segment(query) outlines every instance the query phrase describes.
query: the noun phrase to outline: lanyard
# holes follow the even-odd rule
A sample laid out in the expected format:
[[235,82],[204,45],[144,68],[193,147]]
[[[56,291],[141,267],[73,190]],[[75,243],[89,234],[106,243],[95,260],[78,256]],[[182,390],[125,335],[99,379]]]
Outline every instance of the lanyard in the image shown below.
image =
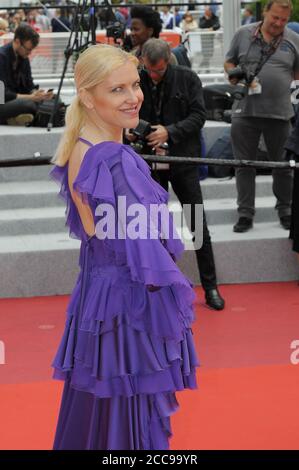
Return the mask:
[[260,23],[255,31],[249,47],[245,56],[244,62],[246,67],[247,61],[251,50],[254,43],[258,41],[263,41],[261,49],[261,56],[256,68],[254,74],[256,77],[263,67],[270,58],[276,51],[281,43],[283,39],[283,33],[278,38],[271,41],[270,44],[265,43],[264,39],[263,39],[261,30],[262,23]]

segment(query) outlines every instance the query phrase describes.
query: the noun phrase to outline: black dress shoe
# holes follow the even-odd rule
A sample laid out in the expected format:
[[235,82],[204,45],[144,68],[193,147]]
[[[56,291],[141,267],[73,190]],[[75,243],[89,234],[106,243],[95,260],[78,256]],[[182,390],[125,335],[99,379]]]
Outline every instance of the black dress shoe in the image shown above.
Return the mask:
[[235,232],[241,233],[245,232],[249,230],[253,227],[253,221],[251,218],[245,217],[240,217],[237,223],[234,225],[233,230]]
[[291,226],[291,216],[289,215],[284,215],[286,216],[281,216],[280,218],[280,222],[282,226],[285,230],[290,230]]
[[206,304],[212,308],[216,310],[223,310],[225,305],[225,301],[224,300],[221,296],[217,288],[213,289],[210,289],[205,292]]

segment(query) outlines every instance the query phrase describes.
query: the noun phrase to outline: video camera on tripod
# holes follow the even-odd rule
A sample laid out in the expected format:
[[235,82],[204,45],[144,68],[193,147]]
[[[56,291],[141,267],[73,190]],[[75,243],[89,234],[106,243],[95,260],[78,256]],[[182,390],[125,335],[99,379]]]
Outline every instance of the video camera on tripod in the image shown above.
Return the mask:
[[108,38],[110,37],[114,39],[114,42],[117,42],[118,39],[124,39],[125,35],[125,29],[126,31],[125,25],[118,21],[110,3],[108,0],[105,0],[100,4],[106,7],[102,9],[100,16],[102,24],[104,24],[106,29],[106,34]]

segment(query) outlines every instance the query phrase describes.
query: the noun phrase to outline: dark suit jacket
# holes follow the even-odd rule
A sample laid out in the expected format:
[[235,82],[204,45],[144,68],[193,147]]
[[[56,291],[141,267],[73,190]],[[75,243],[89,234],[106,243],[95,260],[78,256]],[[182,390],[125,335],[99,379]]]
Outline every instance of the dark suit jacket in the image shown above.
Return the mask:
[[[29,59],[24,59],[15,55],[11,42],[0,48],[0,80],[4,83],[5,89],[5,102],[7,102],[16,99],[18,93],[23,94],[30,94],[34,87]],[[13,67],[17,64],[15,68]]]
[[162,102],[162,110],[160,119],[156,116],[156,112],[153,100],[152,82],[147,72],[142,70],[140,74],[141,78],[141,87],[144,94],[144,100],[140,112],[140,118],[149,122],[153,125],[157,124],[161,124],[167,128],[169,136],[169,154],[176,156],[200,157],[201,151],[201,130],[205,123],[206,115],[201,82],[196,73],[189,68],[181,66],[169,65],[165,77],[163,78],[164,86],[164,92]]

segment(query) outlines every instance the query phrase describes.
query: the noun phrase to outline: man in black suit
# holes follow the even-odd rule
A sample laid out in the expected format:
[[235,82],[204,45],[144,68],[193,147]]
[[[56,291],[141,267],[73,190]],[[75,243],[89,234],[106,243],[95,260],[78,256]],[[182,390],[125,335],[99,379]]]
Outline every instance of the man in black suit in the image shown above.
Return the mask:
[[5,124],[9,123],[14,124],[25,124],[32,121],[37,111],[38,103],[42,101],[51,99],[53,95],[52,92],[46,92],[43,90],[36,90],[33,82],[29,57],[32,51],[39,43],[39,34],[24,22],[18,26],[15,32],[13,41],[0,48],[0,80],[4,84],[5,92],[5,103],[0,106],[0,123]]
[[[149,148],[159,149],[161,145],[167,143],[170,155],[177,156],[199,157],[201,152],[201,130],[205,122],[206,114],[203,98],[201,82],[196,73],[189,68],[170,64],[171,51],[169,46],[165,41],[151,38],[145,43],[142,49],[142,59],[144,66],[140,73],[142,90],[144,94],[144,101],[140,111],[140,118],[149,122],[154,130],[147,136]],[[199,180],[199,169],[197,164],[170,164],[168,170],[154,171],[153,176],[167,191],[169,180],[181,204],[190,204],[193,214],[189,228],[194,234],[195,226],[195,210],[197,204],[202,204],[203,200]],[[201,248],[195,250],[202,285],[205,291],[206,303],[215,310],[222,310],[224,306],[224,301],[217,288],[216,273],[211,240],[204,213],[203,214],[203,243]]]

